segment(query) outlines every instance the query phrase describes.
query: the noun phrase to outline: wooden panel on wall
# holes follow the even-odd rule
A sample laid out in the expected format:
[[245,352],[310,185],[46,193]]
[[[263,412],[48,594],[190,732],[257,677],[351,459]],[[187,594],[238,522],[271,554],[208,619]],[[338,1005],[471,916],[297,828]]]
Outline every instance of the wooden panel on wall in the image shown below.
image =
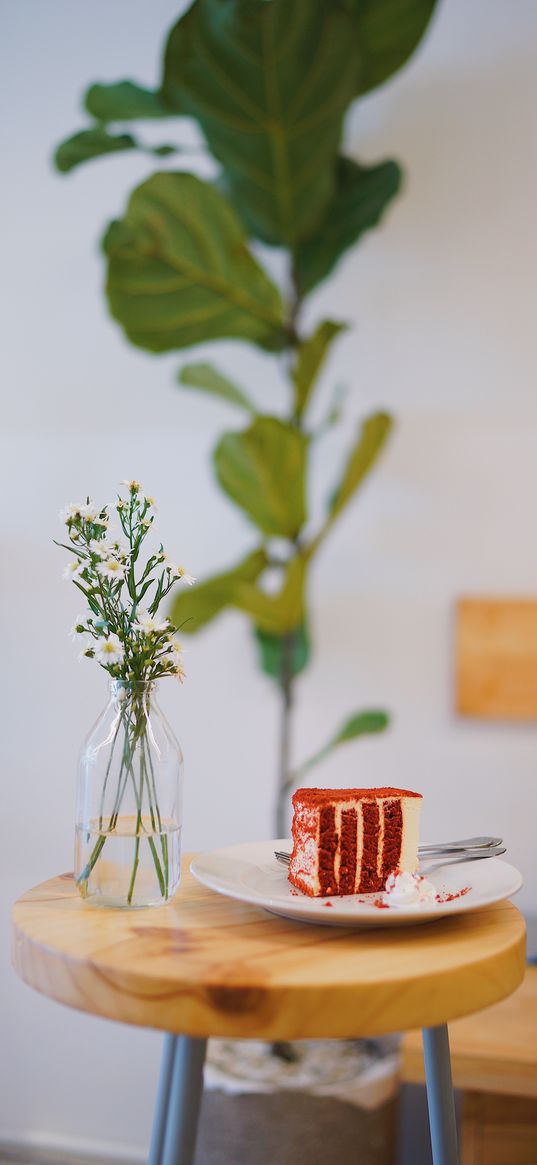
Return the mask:
[[537,599],[478,598],[460,598],[456,610],[456,710],[463,715],[498,719],[537,720]]
[[461,1165],[537,1165],[537,1101],[533,1099],[473,1093],[464,1094],[461,1136]]
[[[527,966],[524,982],[512,995],[491,1007],[449,1023],[449,1032],[453,1078],[455,1087],[465,1091],[532,1098],[534,1102],[537,1122],[537,966]],[[425,1082],[421,1031],[406,1032],[401,1045],[402,1063],[402,1080],[408,1083],[421,1083]],[[533,1165],[537,1165],[537,1154]]]

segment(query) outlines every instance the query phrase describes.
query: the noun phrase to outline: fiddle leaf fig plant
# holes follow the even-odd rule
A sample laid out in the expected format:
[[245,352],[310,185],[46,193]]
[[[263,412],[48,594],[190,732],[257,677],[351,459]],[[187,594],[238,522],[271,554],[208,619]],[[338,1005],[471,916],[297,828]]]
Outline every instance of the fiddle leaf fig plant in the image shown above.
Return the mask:
[[[252,530],[252,550],[243,560],[176,597],[171,617],[186,633],[196,633],[228,607],[241,611],[251,622],[261,667],[280,689],[282,714],[276,823],[279,836],[285,834],[287,794],[295,782],[334,749],[365,734],[381,732],[389,722],[385,711],[355,710],[312,757],[296,767],[291,763],[290,732],[296,680],[312,658],[308,592],[310,568],[324,541],[375,465],[389,437],[392,419],[382,410],[363,419],[319,519],[310,515],[312,449],[334,425],[342,423],[342,392],[336,391],[321,424],[311,421],[311,403],[333,346],[352,321],[324,319],[306,333],[302,315],[304,302],[364,234],[378,225],[401,186],[401,167],[392,159],[365,165],[344,149],[344,119],[354,101],[389,79],[411,57],[427,28],[437,0],[195,0],[186,6],[166,37],[160,84],[154,91],[130,80],[91,84],[84,99],[91,122],[57,146],[56,167],[65,173],[94,158],[135,150],[159,157],[174,157],[173,167],[157,171],[131,193],[124,215],[108,225],[103,240],[109,310],[132,344],[156,354],[234,338],[278,358],[275,375],[284,375],[288,385],[288,408],[278,414],[247,385],[236,384],[233,373],[189,356],[178,370],[178,386],[230,405],[237,424],[217,440],[212,467],[221,488]],[[185,163],[191,149],[182,130],[194,120],[217,173],[211,181],[200,177]],[[279,286],[264,268],[256,242],[281,249],[287,259],[287,276]],[[143,144],[143,122],[165,119],[167,142],[157,147]]]

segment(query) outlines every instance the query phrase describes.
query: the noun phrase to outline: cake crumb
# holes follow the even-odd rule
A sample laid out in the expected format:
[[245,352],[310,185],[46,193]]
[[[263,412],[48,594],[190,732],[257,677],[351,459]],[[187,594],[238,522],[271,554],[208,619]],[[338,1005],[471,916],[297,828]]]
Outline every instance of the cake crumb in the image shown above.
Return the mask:
[[465,886],[460,891],[436,895],[436,902],[441,904],[453,901],[467,894],[470,890],[470,886]]

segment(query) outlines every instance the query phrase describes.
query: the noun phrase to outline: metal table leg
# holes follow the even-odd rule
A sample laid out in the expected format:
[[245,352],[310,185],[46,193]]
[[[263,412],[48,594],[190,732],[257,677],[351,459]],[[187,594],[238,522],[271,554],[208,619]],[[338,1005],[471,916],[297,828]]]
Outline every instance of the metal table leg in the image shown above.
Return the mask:
[[168,1108],[173,1065],[177,1041],[177,1037],[167,1033],[164,1038],[164,1042],[153,1124],[149,1155],[148,1165],[161,1165]]
[[[150,1157],[150,1165],[193,1165],[198,1117],[203,1085],[203,1070],[206,1048],[206,1040],[182,1036],[176,1037],[168,1036],[165,1048],[152,1146],[161,1154],[154,1159]],[[171,1072],[166,1076],[169,1055],[171,1063]],[[165,1079],[169,1080],[166,1094]]]
[[422,1030],[428,1105],[432,1150],[433,1165],[458,1165],[459,1160],[457,1142],[456,1120],[452,1080],[448,1032],[446,1024],[438,1027]]

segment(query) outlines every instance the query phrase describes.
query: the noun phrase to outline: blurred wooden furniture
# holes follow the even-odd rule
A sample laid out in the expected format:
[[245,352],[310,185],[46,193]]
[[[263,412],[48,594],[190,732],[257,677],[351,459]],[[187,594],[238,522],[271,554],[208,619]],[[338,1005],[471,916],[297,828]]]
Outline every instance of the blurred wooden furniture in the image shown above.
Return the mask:
[[[537,1165],[537,967],[528,967],[523,984],[506,1000],[477,1014],[450,1023],[449,1030],[454,1084],[463,1090],[461,1165]],[[402,1072],[405,1082],[424,1082],[424,1065],[418,1033],[412,1032],[405,1036],[402,1047]]]
[[460,598],[456,608],[455,652],[456,711],[464,715],[496,719],[525,720],[537,721],[537,599],[523,599],[479,598]]
[[34,988],[69,1006],[128,1023],[167,1031],[149,1165],[192,1165],[206,1037],[211,1035],[278,1040],[324,1037],[352,1038],[422,1026],[426,1051],[429,1112],[435,1165],[455,1165],[458,1160],[446,1022],[504,998],[520,984],[524,971],[525,927],[519,911],[507,902],[423,925],[364,930],[295,923],[217,894],[194,882],[186,860],[183,881],[173,901],[157,909],[124,911],[99,908],[81,900],[70,875],[62,875],[28,892],[13,908],[13,963],[20,976]]

